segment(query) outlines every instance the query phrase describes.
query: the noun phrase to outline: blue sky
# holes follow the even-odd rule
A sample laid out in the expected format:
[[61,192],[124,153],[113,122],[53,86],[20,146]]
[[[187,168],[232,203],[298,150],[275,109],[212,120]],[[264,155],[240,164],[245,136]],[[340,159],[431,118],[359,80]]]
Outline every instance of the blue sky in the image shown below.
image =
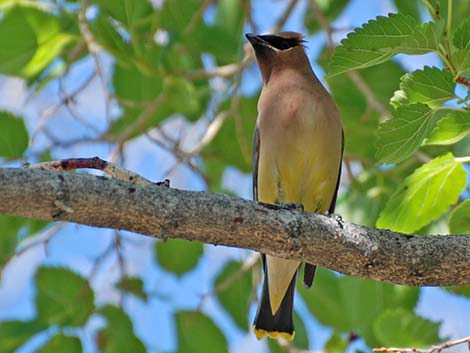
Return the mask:
[[[124,305],[128,313],[134,320],[136,333],[150,347],[152,352],[166,352],[176,349],[175,329],[171,317],[173,310],[181,308],[193,309],[200,303],[200,296],[211,289],[214,276],[228,259],[243,259],[251,254],[247,251],[220,247],[206,246],[205,255],[193,272],[178,278],[157,268],[152,257],[153,239],[126,233],[124,245],[127,273],[141,276],[146,284],[146,290],[154,294],[147,304],[133,298],[126,298]],[[34,287],[31,280],[37,266],[41,264],[50,264],[68,266],[85,275],[90,273],[94,259],[106,249],[112,239],[112,231],[68,224],[51,240],[47,256],[42,246],[33,248],[13,261],[6,269],[0,287],[0,320],[16,318],[26,319],[34,316]],[[178,167],[168,176],[163,174],[176,162],[172,156],[152,143],[143,136],[127,144],[125,155],[126,167],[152,180],[160,180],[169,176],[172,187],[202,191],[204,184],[184,166]],[[455,338],[468,336],[470,301],[450,295],[439,289],[423,288],[417,312],[430,319],[443,322],[441,336]],[[41,120],[38,113],[58,101],[58,85],[53,83],[37,95],[31,96],[23,81],[0,76],[0,107],[24,115],[29,130],[34,132]],[[266,343],[256,341],[253,335],[244,335],[223,311],[217,301],[210,298],[203,304],[203,311],[209,314],[228,336],[231,352],[264,352]],[[391,1],[354,0],[335,24],[339,27],[349,28],[357,26],[378,15],[383,15],[394,11]],[[96,80],[76,99],[79,114],[99,129],[105,128],[103,97],[100,81]],[[108,302],[118,302],[119,296],[112,284],[119,274],[115,259],[111,257],[105,261],[92,282],[98,305]],[[272,27],[287,2],[260,0],[253,2],[253,16],[261,31],[266,33]],[[87,132],[61,108],[48,123],[57,136],[70,137],[87,136]],[[105,144],[92,144],[54,151],[54,158],[98,156],[109,160],[110,149]],[[225,187],[246,198],[251,198],[251,177],[229,167],[224,176]],[[185,145],[192,146],[204,130],[204,123],[192,125],[181,118],[174,118],[166,123],[164,128],[171,132],[184,131]],[[314,319],[306,316],[301,299],[296,297],[296,304],[300,309],[312,336],[312,349],[321,349],[329,334],[329,329],[320,327]],[[70,92],[82,82],[93,69],[92,59],[86,59],[76,66],[63,83]],[[246,71],[242,88],[243,94],[253,94],[260,87],[261,79],[257,68],[254,64]],[[428,65],[441,65],[435,56],[430,55],[417,57],[402,56],[398,58],[408,70]],[[283,29],[305,32],[300,19],[308,2],[304,0],[300,2]],[[308,55],[311,60],[315,59],[325,41],[323,34],[308,38]],[[87,336],[97,327],[103,324],[100,319],[93,319],[82,334]],[[112,71],[112,60],[108,55],[101,55],[108,77]],[[40,134],[31,148],[31,152],[43,147],[46,141]],[[29,352],[45,339],[40,337],[21,352]],[[324,75],[320,67],[313,62],[314,69],[320,78]],[[92,352],[91,346],[87,346],[87,351]]]

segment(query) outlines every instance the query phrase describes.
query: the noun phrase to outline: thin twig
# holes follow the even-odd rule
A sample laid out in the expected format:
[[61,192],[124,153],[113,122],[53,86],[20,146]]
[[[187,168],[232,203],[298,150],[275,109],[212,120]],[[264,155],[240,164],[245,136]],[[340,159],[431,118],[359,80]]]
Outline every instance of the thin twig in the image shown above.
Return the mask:
[[86,13],[88,6],[88,0],[83,0],[81,6],[79,14],[79,28],[83,38],[85,41],[88,49],[95,63],[96,68],[96,72],[100,80],[102,86],[103,94],[105,98],[105,112],[106,120],[109,124],[111,122],[110,111],[110,96],[107,84],[106,78],[103,67],[99,58],[100,47],[95,39],[93,34],[90,29],[86,17]]
[[115,179],[127,181],[141,185],[147,185],[152,184],[152,182],[137,174],[125,169],[117,164],[103,160],[98,157],[91,158],[74,158],[50,161],[33,164],[25,164],[25,167],[32,169],[36,169],[52,171],[64,171],[82,169],[94,169],[103,171]]
[[283,13],[271,30],[271,33],[276,33],[280,31],[285,24],[289,18],[293,10],[297,4],[299,0],[290,0],[290,1]]
[[470,346],[470,336],[453,341],[449,341],[439,345],[434,345],[429,348],[421,349],[412,347],[408,348],[385,347],[375,348],[374,347],[373,352],[394,352],[405,353],[409,352],[420,353],[432,353],[436,352],[440,353],[442,350],[447,349],[454,346],[466,343]]

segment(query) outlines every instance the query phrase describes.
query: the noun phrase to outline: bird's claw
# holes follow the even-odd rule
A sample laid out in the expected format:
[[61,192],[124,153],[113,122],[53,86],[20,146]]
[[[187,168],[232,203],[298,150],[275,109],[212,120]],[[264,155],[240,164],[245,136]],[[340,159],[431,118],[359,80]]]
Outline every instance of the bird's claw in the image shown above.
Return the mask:
[[326,215],[328,217],[335,220],[340,228],[343,229],[343,225],[344,227],[342,216],[338,214],[332,213],[327,212]]
[[304,212],[304,208],[302,204],[294,203],[287,203],[271,204],[259,201],[257,201],[257,203],[269,209],[278,210],[282,209],[285,210]]

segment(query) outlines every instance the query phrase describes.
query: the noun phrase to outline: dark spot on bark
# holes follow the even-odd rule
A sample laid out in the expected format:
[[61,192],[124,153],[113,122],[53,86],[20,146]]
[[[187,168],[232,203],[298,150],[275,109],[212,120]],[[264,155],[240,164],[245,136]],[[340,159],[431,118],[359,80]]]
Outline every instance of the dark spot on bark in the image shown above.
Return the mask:
[[62,175],[58,175],[59,180],[62,182],[64,182],[65,179],[64,178]]
[[61,162],[61,166],[63,169],[67,169],[69,165],[68,161],[63,161]]
[[170,181],[169,179],[165,179],[165,180],[158,182],[155,183],[157,186],[170,187]]
[[52,216],[53,219],[60,219],[61,217],[65,212],[61,210],[56,213],[53,213]]
[[233,219],[233,221],[234,223],[243,224],[243,218],[241,217],[237,217]]
[[129,188],[128,189],[129,194],[130,193],[133,193],[137,190],[135,188],[131,187]]

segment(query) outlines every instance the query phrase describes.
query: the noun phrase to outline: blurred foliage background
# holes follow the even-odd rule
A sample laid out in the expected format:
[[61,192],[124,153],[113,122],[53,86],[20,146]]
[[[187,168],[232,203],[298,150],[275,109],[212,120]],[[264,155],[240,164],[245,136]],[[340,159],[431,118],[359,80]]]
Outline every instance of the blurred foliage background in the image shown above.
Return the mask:
[[[169,178],[175,187],[233,193],[250,199],[251,143],[261,82],[252,53],[243,36],[244,32],[274,32],[293,29],[306,33],[307,51],[315,70],[335,98],[341,112],[346,136],[342,182],[336,211],[347,221],[409,233],[430,234],[470,234],[469,168],[470,158],[470,2],[463,0],[401,0],[373,2],[362,0],[263,1],[235,0],[102,0],[66,1],[0,0],[0,160],[3,166],[19,166],[23,159],[32,163],[51,159],[94,156],[113,161],[156,181]],[[299,286],[295,319],[298,334],[293,342],[257,342],[250,331],[260,272],[257,254],[179,240],[157,241],[133,234],[2,216],[0,222],[0,352],[6,352],[245,352],[303,352],[312,349],[332,352],[359,351],[378,346],[428,346],[448,337],[440,336],[442,324],[416,312],[423,289],[355,279],[320,268],[312,291]],[[362,26],[344,16],[360,15],[354,7],[383,10],[379,13],[369,13]],[[465,298],[470,295],[469,287],[435,289]]]

